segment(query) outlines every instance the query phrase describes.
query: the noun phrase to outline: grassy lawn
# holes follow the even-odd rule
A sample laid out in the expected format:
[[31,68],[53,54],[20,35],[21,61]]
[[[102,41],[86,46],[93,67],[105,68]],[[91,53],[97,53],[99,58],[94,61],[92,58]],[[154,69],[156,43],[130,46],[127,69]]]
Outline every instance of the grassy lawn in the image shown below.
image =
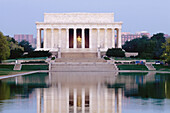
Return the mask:
[[20,70],[48,70],[48,65],[22,65],[22,69]]
[[5,75],[10,75],[26,72],[24,71],[15,71],[13,70],[14,66],[15,65],[10,65],[0,64],[0,76]]
[[146,66],[144,65],[139,65],[131,64],[129,65],[118,65],[116,66],[120,69],[118,70],[148,70]]
[[154,62],[158,60],[151,59],[147,59],[135,58],[124,57],[122,58],[121,58],[116,57],[112,59],[119,60],[146,60],[146,62]]
[[13,71],[14,65],[12,65],[8,64],[10,65],[0,64],[0,76],[5,75],[10,75],[17,74],[25,72],[33,71],[38,70],[48,70],[48,65],[22,65],[22,70],[18,71],[14,71],[14,69]]
[[170,71],[170,66],[159,65],[153,64],[153,66],[154,66],[156,70],[161,71]]
[[12,70],[13,70],[14,66],[15,65],[10,65],[0,64],[0,71],[5,70],[3,71],[7,70],[5,71]]
[[170,76],[170,73],[156,73],[156,75],[165,76]]
[[0,71],[0,76],[5,75],[9,75],[11,73],[8,71]]

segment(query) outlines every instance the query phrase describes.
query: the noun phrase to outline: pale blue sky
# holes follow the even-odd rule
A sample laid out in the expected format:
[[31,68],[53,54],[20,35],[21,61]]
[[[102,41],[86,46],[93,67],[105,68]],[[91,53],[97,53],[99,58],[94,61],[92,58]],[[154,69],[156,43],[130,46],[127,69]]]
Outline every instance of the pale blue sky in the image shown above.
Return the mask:
[[134,33],[138,31],[147,31],[151,33],[156,33],[161,32],[165,33],[170,34],[170,0],[0,0],[0,31],[2,31],[5,35],[9,35],[12,36],[15,34],[34,34],[34,38],[36,35],[36,27],[35,22],[38,21],[43,21],[43,15],[45,12],[48,13],[53,13],[74,12],[114,12],[115,14],[115,21],[121,21],[123,22],[123,26],[122,31],[125,32],[130,32]]

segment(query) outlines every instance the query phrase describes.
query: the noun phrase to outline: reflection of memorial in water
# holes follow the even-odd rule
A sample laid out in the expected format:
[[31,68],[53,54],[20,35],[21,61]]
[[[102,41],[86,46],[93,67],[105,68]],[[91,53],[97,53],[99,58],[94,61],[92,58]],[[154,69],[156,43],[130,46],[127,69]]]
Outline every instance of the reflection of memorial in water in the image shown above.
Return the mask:
[[55,73],[50,73],[49,76],[49,81],[45,81],[51,86],[49,88],[39,89],[37,91],[37,113],[90,113],[121,113],[121,107],[122,89],[120,88],[109,88],[108,89],[107,84],[113,84],[115,81],[115,77],[114,73],[110,72],[99,73],[93,72],[82,72],[84,73],[78,72],[71,73],[67,72],[59,72]]

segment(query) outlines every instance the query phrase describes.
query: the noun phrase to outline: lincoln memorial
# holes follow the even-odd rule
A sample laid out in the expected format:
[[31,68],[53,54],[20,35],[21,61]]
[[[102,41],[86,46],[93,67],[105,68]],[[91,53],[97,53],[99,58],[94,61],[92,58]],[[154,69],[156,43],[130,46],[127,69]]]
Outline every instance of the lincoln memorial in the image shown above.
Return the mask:
[[88,54],[93,56],[90,57],[94,57],[92,54],[97,55],[95,56],[100,55],[99,52],[101,53],[105,53],[106,52],[108,48],[120,48],[122,47],[121,42],[121,34],[122,22],[114,22],[114,13],[45,13],[44,16],[44,22],[36,22],[37,34],[37,46],[36,50],[39,51],[47,51],[47,50],[57,55],[59,57],[58,58],[66,56],[65,54],[67,54],[71,53],[72,55],[77,53]]

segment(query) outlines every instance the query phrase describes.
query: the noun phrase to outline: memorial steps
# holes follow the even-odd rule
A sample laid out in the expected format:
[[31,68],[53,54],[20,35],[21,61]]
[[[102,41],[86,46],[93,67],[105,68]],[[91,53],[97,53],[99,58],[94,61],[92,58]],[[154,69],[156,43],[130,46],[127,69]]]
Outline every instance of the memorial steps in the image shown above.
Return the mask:
[[50,71],[60,71],[69,72],[67,71],[73,72],[71,71],[77,72],[75,71],[80,72],[106,72],[118,70],[115,64],[111,63],[108,62],[103,59],[99,58],[101,59],[95,58],[59,58],[61,59],[56,59],[55,62],[51,63],[49,67]]
[[[77,59],[81,58],[86,58],[84,59],[90,58],[97,58],[97,52],[62,52],[61,54],[61,58],[69,58],[67,59],[72,58],[79,58]],[[82,59],[82,60],[83,60],[83,59]]]
[[90,58],[97,58],[97,50],[96,49],[84,48],[85,49],[81,48],[71,48],[67,49],[62,49],[61,53],[61,57],[62,59],[65,58],[70,58],[68,59],[73,58],[78,59],[76,58],[80,59],[81,57],[82,61],[85,57],[85,59]]
[[66,62],[68,63],[59,63],[51,64],[51,71],[66,71],[73,72],[71,71],[84,72],[101,72],[114,71],[115,69],[113,65],[114,64],[109,64],[103,63],[99,64],[95,63],[78,63],[80,64],[76,63],[72,63]]
[[106,63],[107,61],[103,59],[99,59],[94,57],[92,58],[60,58],[55,60],[55,62],[66,62],[64,63],[72,62],[83,63],[88,62],[95,63],[99,62],[97,63]]
[[13,71],[14,70],[21,70],[22,66],[22,64],[15,64]]

